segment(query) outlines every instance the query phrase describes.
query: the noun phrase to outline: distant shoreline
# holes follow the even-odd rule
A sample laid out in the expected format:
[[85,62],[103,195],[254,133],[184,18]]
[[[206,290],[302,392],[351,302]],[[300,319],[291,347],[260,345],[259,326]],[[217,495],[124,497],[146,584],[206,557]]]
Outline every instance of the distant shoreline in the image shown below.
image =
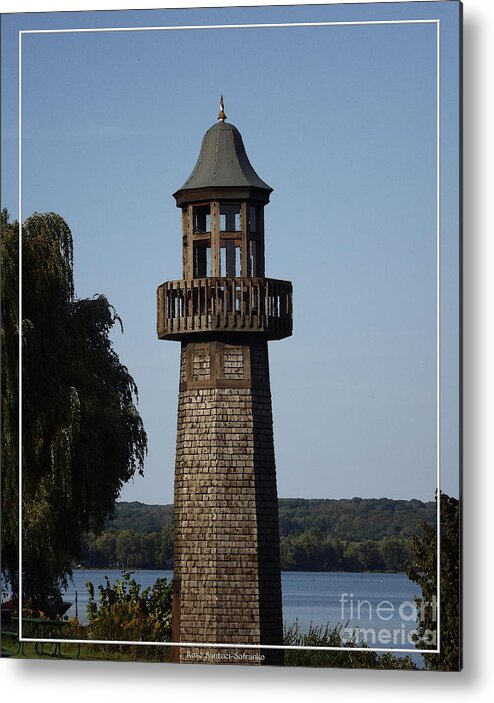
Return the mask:
[[[133,572],[155,572],[160,573],[173,571],[173,568],[154,568],[132,567],[124,567],[110,566],[106,567],[94,566],[78,566],[76,567],[72,567],[72,571],[106,571]],[[393,571],[355,571],[333,570],[314,570],[292,569],[281,569],[281,573],[310,573],[319,574],[330,573],[353,574],[385,575],[406,574],[406,572],[401,570]]]

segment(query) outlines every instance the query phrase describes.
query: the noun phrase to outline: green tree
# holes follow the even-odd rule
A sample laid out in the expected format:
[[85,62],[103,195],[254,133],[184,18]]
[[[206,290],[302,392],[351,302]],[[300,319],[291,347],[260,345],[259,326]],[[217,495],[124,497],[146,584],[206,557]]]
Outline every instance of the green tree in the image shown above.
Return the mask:
[[[461,669],[460,568],[460,504],[458,500],[441,492],[440,497],[440,524],[441,528],[440,551],[440,608],[439,612],[440,638],[440,654],[424,654],[424,661],[427,669],[450,671],[457,671]],[[414,536],[412,540],[412,549],[414,556],[414,564],[408,571],[408,576],[420,586],[422,593],[416,600],[418,615],[417,646],[421,648],[436,648],[438,624],[437,591],[437,544],[435,527],[424,523],[422,527],[423,532],[422,536]]]
[[158,568],[167,568],[173,559],[173,529],[172,525],[164,525],[160,534],[157,559],[158,559]]
[[365,541],[362,545],[363,560],[365,565],[365,569],[369,571],[380,571],[384,570],[385,566],[384,560],[383,560],[379,549],[375,543],[371,541]]
[[142,546],[142,536],[132,530],[127,529],[121,531],[116,534],[116,542],[115,553],[117,562],[121,568],[127,569],[130,568],[141,568],[144,564],[144,556]]
[[351,542],[345,546],[343,555],[344,571],[361,571],[365,568],[362,554],[361,543]]
[[114,533],[103,532],[102,534],[98,535],[95,541],[96,552],[100,565],[109,567],[114,565],[117,563],[116,552],[116,537]]
[[410,554],[402,540],[397,537],[383,537],[380,548],[381,554],[388,570],[395,571],[403,570],[410,558]]
[[[72,235],[65,221],[55,213],[35,214],[22,225],[22,378],[23,382],[22,483],[23,585],[26,601],[38,607],[60,597],[60,589],[66,582],[73,560],[79,557],[82,533],[89,530],[100,531],[106,518],[112,511],[122,486],[137,472],[142,473],[147,440],[142,421],[136,409],[137,387],[125,366],[121,364],[109,338],[110,330],[121,320],[103,295],[88,299],[77,299],[74,292]],[[16,445],[18,435],[16,406],[18,355],[18,224],[9,222],[5,211],[2,220],[2,432],[6,440],[3,452],[2,488],[4,519],[2,568],[13,585],[16,577],[17,532],[16,528],[18,468]]]
[[159,567],[160,540],[160,534],[156,532],[150,532],[143,536],[142,541],[142,548],[144,559],[144,567],[150,569],[155,569]]

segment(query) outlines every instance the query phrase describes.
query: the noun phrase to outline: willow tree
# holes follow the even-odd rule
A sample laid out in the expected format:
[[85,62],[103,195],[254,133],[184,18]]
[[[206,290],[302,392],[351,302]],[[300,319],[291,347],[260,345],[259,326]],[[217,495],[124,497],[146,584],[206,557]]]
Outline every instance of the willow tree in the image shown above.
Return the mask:
[[[69,227],[58,214],[35,214],[22,225],[22,579],[25,598],[34,605],[45,605],[60,596],[60,588],[65,585],[73,562],[79,555],[83,531],[100,531],[107,516],[111,514],[122,486],[137,472],[142,474],[147,441],[142,421],[136,409],[137,389],[135,382],[113,349],[109,334],[114,325],[122,322],[103,294],[87,299],[77,299],[74,294],[72,237]],[[2,404],[3,468],[2,476],[3,540],[3,570],[13,586],[16,582],[18,543],[17,515],[18,503],[18,411],[17,407],[18,371],[18,225],[2,215]]]

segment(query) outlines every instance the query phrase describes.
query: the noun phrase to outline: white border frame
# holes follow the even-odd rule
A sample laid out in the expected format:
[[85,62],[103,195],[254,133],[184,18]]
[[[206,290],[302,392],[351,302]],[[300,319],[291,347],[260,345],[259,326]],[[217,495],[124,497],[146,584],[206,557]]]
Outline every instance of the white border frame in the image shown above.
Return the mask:
[[[440,516],[441,408],[440,388],[441,372],[441,242],[440,238],[441,224],[440,211],[441,207],[440,132],[441,111],[440,90],[441,86],[440,19],[355,21],[325,22],[273,23],[128,27],[52,29],[36,30],[18,30],[18,205],[19,227],[19,318],[22,328],[22,39],[23,35],[38,34],[146,31],[165,31],[227,29],[249,29],[303,27],[425,24],[436,24],[436,560],[437,614],[436,649],[348,647],[317,647],[253,644],[192,643],[184,642],[159,642],[28,638],[22,636],[22,617],[19,617],[19,642],[90,644],[109,645],[114,644],[171,647],[171,646],[213,648],[252,649],[346,651],[440,654]],[[19,544],[19,613],[22,613],[22,404],[22,333],[19,334]]]

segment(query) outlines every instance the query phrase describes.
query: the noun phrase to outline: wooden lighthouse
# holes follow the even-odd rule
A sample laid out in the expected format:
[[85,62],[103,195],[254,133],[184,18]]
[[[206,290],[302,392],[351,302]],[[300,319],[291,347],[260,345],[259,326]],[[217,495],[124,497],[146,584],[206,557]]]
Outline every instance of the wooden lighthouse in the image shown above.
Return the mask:
[[[267,342],[292,335],[292,283],[265,277],[264,212],[272,190],[257,174],[248,159],[239,129],[227,122],[222,99],[217,123],[205,132],[198,160],[188,180],[173,194],[182,213],[183,279],[163,283],[157,290],[157,330],[159,339],[180,341],[181,352],[174,499],[174,574],[173,641],[184,644],[174,648],[174,660],[237,663],[282,663],[282,651],[261,646],[283,644],[277,491]],[[213,644],[237,645],[214,649]]]

